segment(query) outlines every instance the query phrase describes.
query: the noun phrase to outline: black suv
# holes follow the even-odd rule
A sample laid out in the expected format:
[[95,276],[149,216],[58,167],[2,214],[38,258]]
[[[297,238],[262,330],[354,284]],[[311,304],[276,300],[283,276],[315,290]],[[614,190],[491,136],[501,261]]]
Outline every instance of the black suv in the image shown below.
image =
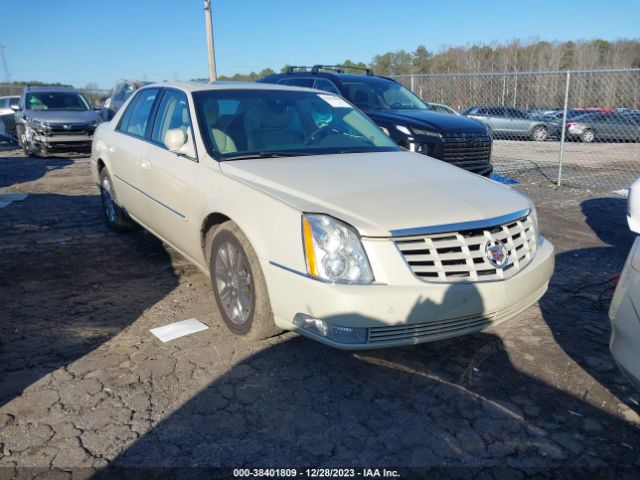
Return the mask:
[[367,74],[363,75],[343,73],[345,69],[354,67],[316,65],[312,67],[287,67],[285,73],[270,75],[259,80],[259,82],[314,88],[341,95],[365,113],[400,146],[452,164],[481,175],[490,176],[494,170],[490,161],[492,142],[491,134],[487,126],[475,120],[431,111],[427,105],[410,91],[391,78],[374,75],[370,69],[361,69]]

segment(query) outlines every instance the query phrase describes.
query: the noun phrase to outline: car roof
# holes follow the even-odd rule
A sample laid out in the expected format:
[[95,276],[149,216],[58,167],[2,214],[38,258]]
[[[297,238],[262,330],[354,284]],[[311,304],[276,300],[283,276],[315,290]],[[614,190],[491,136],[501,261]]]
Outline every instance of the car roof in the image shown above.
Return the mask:
[[322,91],[310,88],[289,86],[265,83],[247,82],[221,81],[217,81],[209,83],[199,82],[183,82],[171,81],[169,82],[163,82],[146,85],[142,88],[176,88],[190,92],[221,90],[275,90],[298,91],[305,91],[317,93],[329,94],[329,92]]
[[0,96],[0,99],[13,98],[20,98],[20,95],[10,95],[6,96]]

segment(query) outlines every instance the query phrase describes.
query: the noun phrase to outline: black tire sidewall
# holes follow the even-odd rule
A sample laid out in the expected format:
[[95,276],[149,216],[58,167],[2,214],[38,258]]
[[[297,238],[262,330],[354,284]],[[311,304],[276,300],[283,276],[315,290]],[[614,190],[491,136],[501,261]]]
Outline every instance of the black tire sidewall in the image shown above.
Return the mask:
[[[225,324],[230,331],[236,335],[243,336],[247,336],[252,329],[257,305],[257,293],[255,283],[255,275],[252,267],[250,258],[238,239],[231,230],[223,229],[214,236],[212,241],[209,263],[212,287],[217,306],[221,316]],[[216,259],[218,250],[224,242],[229,242],[240,251],[245,258],[245,262],[250,273],[252,304],[250,315],[246,322],[239,324],[232,322],[225,311],[218,293],[216,275]]]

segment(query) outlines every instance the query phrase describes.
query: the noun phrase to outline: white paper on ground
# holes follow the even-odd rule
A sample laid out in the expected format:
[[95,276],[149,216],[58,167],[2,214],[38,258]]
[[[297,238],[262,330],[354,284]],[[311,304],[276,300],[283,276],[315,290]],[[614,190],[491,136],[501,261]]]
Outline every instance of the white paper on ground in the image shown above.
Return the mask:
[[173,323],[157,328],[151,329],[150,332],[163,342],[165,343],[171,340],[208,329],[209,327],[195,318],[190,319]]
[[0,208],[4,208],[10,204],[15,201],[21,201],[27,198],[28,194],[24,193],[12,193],[8,194],[0,194]]
[[623,197],[628,197],[628,189],[619,189],[621,190],[616,190],[612,192]]

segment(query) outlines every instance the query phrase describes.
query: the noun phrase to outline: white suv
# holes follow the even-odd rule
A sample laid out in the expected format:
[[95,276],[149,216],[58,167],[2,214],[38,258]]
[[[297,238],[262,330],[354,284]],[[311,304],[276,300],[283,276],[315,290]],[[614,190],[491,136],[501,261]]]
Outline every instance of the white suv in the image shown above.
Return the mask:
[[140,224],[185,255],[212,278],[212,286],[221,317],[232,332],[248,339],[266,338],[283,329],[292,330],[338,348],[362,349],[406,345],[456,336],[480,330],[516,315],[543,296],[554,267],[553,246],[539,235],[535,208],[528,198],[497,183],[419,154],[402,150],[362,113],[339,96],[311,89],[262,84],[217,83],[211,84],[168,83],[147,86],[136,92],[110,122],[98,126],[92,147],[92,167],[102,194],[106,222],[118,232]]

